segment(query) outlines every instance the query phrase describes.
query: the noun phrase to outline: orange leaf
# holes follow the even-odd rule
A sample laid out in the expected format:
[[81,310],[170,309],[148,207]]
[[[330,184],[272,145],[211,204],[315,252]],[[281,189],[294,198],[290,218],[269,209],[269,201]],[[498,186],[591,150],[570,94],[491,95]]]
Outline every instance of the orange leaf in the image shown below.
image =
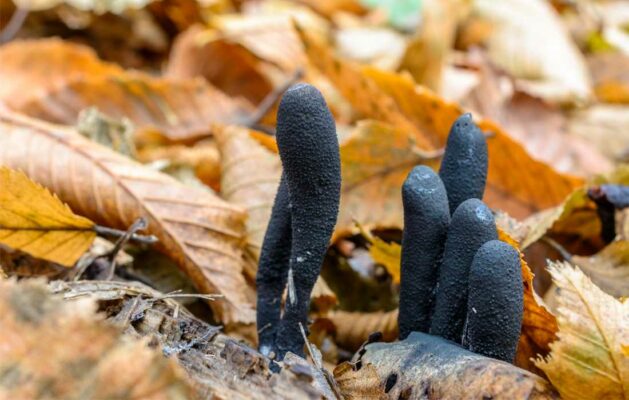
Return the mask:
[[[11,109],[51,122],[71,125],[76,123],[79,112],[87,107],[95,107],[112,118],[129,118],[138,129],[138,133],[158,131],[171,140],[189,140],[202,135],[209,135],[212,122],[223,123],[237,121],[250,111],[248,103],[232,99],[206,82],[200,79],[176,80],[155,78],[140,72],[125,72],[113,65],[101,61],[89,50],[82,46],[52,39],[17,41],[0,48],[0,73],[3,77],[3,81],[20,82],[22,86],[11,85],[0,92],[0,99]],[[41,65],[40,59],[46,59],[45,69],[24,68],[24,65]]]
[[[328,77],[359,113],[364,116],[388,123],[411,134],[419,149],[434,150],[444,147],[452,122],[464,112],[458,105],[447,102],[429,90],[415,85],[409,76],[378,70],[371,67],[359,67],[349,62],[337,59],[328,48],[300,31],[301,36],[310,61]],[[535,160],[497,125],[491,121],[480,119],[478,126],[492,135],[488,140],[489,156],[489,167],[486,200],[492,208],[502,208],[517,217],[523,217],[535,211],[559,204],[575,188],[584,182],[579,178],[558,173],[546,164]]]

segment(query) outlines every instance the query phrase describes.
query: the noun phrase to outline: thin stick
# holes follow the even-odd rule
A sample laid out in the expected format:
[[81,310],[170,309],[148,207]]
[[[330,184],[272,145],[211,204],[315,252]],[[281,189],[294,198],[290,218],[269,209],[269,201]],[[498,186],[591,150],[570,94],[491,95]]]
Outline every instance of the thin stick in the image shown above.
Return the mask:
[[0,34],[0,43],[3,44],[11,40],[15,36],[22,26],[26,19],[29,13],[28,9],[17,8],[11,17],[8,23],[5,27]]
[[[105,236],[111,236],[119,238],[124,237],[128,232],[124,231],[107,227],[98,225],[94,225],[93,229],[97,234]],[[131,241],[147,244],[153,244],[159,241],[157,237],[153,235],[141,235],[134,233],[129,237]]]
[[[287,89],[295,83],[303,78],[304,74],[303,69],[299,68],[294,73],[284,84],[274,90],[265,97],[255,110],[254,113],[247,117],[243,124],[248,127],[255,127],[261,131],[263,127],[259,123]],[[272,133],[264,129],[263,132],[271,134]]]
[[110,267],[107,276],[104,280],[111,280],[114,274],[116,266],[116,257],[119,252],[122,248],[137,231],[145,229],[147,226],[147,221],[143,218],[138,218],[124,234],[116,242],[113,249],[109,253],[107,257],[110,263]]

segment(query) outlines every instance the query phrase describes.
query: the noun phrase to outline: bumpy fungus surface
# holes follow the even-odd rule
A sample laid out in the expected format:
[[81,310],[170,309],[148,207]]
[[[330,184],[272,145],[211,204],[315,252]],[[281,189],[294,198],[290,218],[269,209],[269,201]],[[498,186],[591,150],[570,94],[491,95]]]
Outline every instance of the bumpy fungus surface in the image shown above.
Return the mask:
[[485,187],[487,176],[488,157],[486,140],[479,128],[475,125],[469,113],[459,117],[452,126],[448,138],[445,152],[440,169],[439,174],[447,191],[450,212],[454,212],[463,201],[472,198],[482,199]]
[[[307,319],[311,292],[319,274],[324,256],[337,219],[341,187],[339,149],[334,120],[321,94],[313,86],[299,83],[285,92],[279,107],[277,122],[277,142],[284,173],[272,215],[263,246],[257,280],[263,286],[258,288],[258,328],[260,332],[261,346],[269,346],[276,355],[276,359],[281,360],[288,351],[303,356],[304,339],[300,330],[300,323],[307,331]],[[293,271],[294,296],[288,296],[283,315],[278,323],[280,294],[276,299],[269,296],[277,294],[277,287],[284,288],[288,271],[286,267],[286,246],[290,246],[289,267]],[[290,224],[290,236],[286,232],[286,223]],[[276,212],[290,215],[276,216]],[[263,277],[271,271],[270,278]],[[266,329],[270,330],[269,334],[264,333]]]
[[463,201],[453,214],[446,240],[443,259],[440,267],[434,312],[430,329],[430,333],[457,342],[461,341],[467,308],[468,280],[470,267],[477,251],[486,242],[497,239],[497,233],[493,216],[491,210],[480,200],[474,198]]
[[444,186],[438,176],[429,168],[425,166],[418,166],[412,170],[403,185],[402,192],[404,211],[404,229],[402,243],[401,266],[401,280],[398,323],[401,339],[405,339],[411,331],[429,332],[430,320],[434,297],[434,288],[437,282],[438,270],[437,266],[442,253],[450,217],[446,192]]
[[291,225],[290,200],[285,176],[283,174],[280,183],[275,199],[270,220],[264,239],[261,251],[256,279],[257,291],[257,321],[259,344],[260,351],[267,356],[274,350],[275,337],[280,320],[282,295],[286,286],[291,248]]
[[523,312],[523,292],[519,254],[512,246],[500,241],[494,240],[484,244],[477,252],[470,269],[466,330],[463,344],[473,352],[508,362],[513,362],[515,355],[519,337]]

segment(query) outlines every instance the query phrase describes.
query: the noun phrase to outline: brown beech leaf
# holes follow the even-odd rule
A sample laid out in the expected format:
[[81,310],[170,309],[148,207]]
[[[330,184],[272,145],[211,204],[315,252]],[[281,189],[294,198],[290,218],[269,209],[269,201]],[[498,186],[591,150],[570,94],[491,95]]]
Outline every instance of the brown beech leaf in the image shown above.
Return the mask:
[[537,358],[536,365],[543,370],[565,400],[587,399],[625,399],[629,397],[629,359],[624,352],[623,347],[629,345],[629,300],[620,301],[602,291],[578,269],[566,263],[559,263],[550,265],[550,272],[556,285],[560,289],[557,299],[559,303],[558,314],[559,325],[558,340],[551,344],[552,353],[546,358]]
[[382,334],[382,340],[386,342],[391,342],[396,340],[399,334],[398,325],[398,308],[391,311],[363,312],[351,312],[339,310],[329,314],[325,318],[331,321],[335,328],[335,340],[337,344],[350,351],[356,351],[369,337],[372,333],[379,332]]
[[277,154],[270,151],[252,137],[249,129],[235,126],[215,129],[215,134],[219,150],[221,154],[221,196],[227,200],[244,208],[248,213],[246,227],[248,239],[248,247],[257,261],[262,244],[279,184],[282,168],[280,160]]
[[[159,132],[172,141],[191,140],[198,136],[209,135],[211,123],[235,122],[251,110],[247,102],[229,97],[201,79],[175,80],[152,77],[144,73],[121,71],[100,60],[83,46],[47,39],[18,42],[0,48],[0,58],[4,60],[0,68],[0,73],[6,81],[28,82],[21,87],[1,92],[0,100],[12,109],[50,122],[74,125],[80,112],[85,108],[93,107],[112,118],[127,118],[137,127],[136,136],[146,133]],[[46,59],[47,70],[32,70],[22,65],[38,64],[33,58]],[[53,82],[39,86],[33,83],[41,80]],[[64,56],[59,58],[55,52]]]
[[183,370],[174,359],[166,359],[159,350],[149,348],[147,340],[138,341],[122,334],[119,328],[104,321],[104,316],[95,313],[97,308],[94,300],[86,298],[66,302],[59,296],[52,296],[43,280],[26,280],[18,283],[14,280],[0,280],[0,341],[4,344],[0,348],[0,369],[3,373],[3,378],[0,382],[0,399],[26,399],[43,398],[52,399],[89,398],[175,400],[192,397],[193,393]]
[[[415,85],[412,79],[405,75],[382,71],[368,66],[361,67],[335,57],[326,46],[301,31],[301,37],[310,61],[329,78],[359,113],[366,117],[389,123],[398,129],[406,131],[414,140],[418,148],[424,151],[434,151],[444,147],[452,122],[464,112],[458,105],[447,102],[429,90]],[[547,165],[534,159],[516,142],[492,121],[481,119],[477,122],[481,129],[492,135],[488,138],[489,158],[489,172],[485,199],[491,207],[503,209],[516,217],[523,217],[539,210],[559,204],[575,188],[583,183],[580,178],[558,173]],[[368,225],[369,221],[360,221]]]
[[161,249],[173,258],[190,277],[202,293],[220,293],[224,297],[210,303],[219,318],[225,323],[251,323],[254,319],[248,288],[242,275],[242,252],[244,244],[244,214],[239,208],[229,205],[208,191],[187,187],[166,175],[153,171],[83,137],[70,129],[45,123],[7,111],[0,113],[0,163],[24,171],[34,180],[49,188],[79,213],[107,226],[126,229],[139,217],[145,217],[149,223],[148,232],[159,237]]
[[205,30],[201,25],[195,25],[182,33],[175,39],[167,67],[165,73],[166,77],[181,79],[193,78],[199,76],[203,77],[222,91],[231,96],[241,96],[256,104],[263,100],[266,95],[272,91],[273,85],[262,71],[263,66],[258,58],[241,45],[221,36],[221,31],[211,30]]

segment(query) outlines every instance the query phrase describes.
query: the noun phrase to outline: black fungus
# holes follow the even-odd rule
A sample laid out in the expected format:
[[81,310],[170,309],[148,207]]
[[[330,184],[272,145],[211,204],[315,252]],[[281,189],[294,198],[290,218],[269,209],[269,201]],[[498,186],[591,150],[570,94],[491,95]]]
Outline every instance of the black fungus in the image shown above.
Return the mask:
[[[287,297],[283,315],[278,324],[273,300],[259,298],[258,322],[277,325],[273,349],[276,354],[276,359],[281,360],[288,351],[304,356],[304,340],[300,328],[300,323],[307,334],[307,321],[311,292],[318,277],[326,250],[336,222],[339,207],[341,182],[339,149],[334,120],[320,92],[308,84],[296,84],[286,91],[279,106],[277,122],[277,142],[284,173],[283,177],[288,193],[287,199],[278,191],[278,200],[288,201],[288,206],[276,204],[279,213],[288,208],[291,217],[279,217],[269,224],[263,248],[268,252],[277,252],[277,257],[265,257],[265,261],[284,261],[285,251],[284,246],[290,246],[289,268],[292,272],[293,295]],[[268,280],[261,276],[270,270],[278,272],[279,279],[286,279],[285,265],[276,267],[267,265],[258,275],[257,281],[266,284],[263,294],[276,293],[274,284],[269,285]],[[288,218],[290,225],[290,239],[280,243],[272,243],[285,237],[285,222]],[[264,333],[265,326],[257,326],[266,345],[271,341]],[[283,287],[283,280],[276,284]],[[274,246],[280,250],[269,250]],[[279,226],[272,226],[277,221]]]
[[447,191],[450,212],[454,212],[463,201],[472,198],[482,199],[486,183],[488,162],[487,145],[484,135],[472,120],[471,114],[467,113],[459,117],[452,126],[448,138],[445,152],[440,169],[439,174]]
[[429,332],[430,324],[430,318],[434,298],[433,294],[438,275],[438,265],[445,241],[450,217],[446,192],[440,178],[429,168],[425,166],[417,166],[411,171],[403,185],[402,192],[404,211],[404,227],[402,243],[401,266],[401,280],[398,323],[400,339],[404,339],[413,331]]
[[443,260],[439,269],[439,278],[436,292],[435,307],[432,319],[430,333],[460,343],[467,309],[468,281],[470,267],[477,251],[484,243],[498,238],[493,215],[491,211],[482,201],[472,198],[461,203],[454,213],[448,231],[444,251]]
[[470,271],[467,316],[463,345],[473,352],[507,362],[513,362],[520,334],[523,312],[523,289],[520,260],[518,252],[511,246],[506,243],[497,240],[493,240],[484,244],[475,255]]

